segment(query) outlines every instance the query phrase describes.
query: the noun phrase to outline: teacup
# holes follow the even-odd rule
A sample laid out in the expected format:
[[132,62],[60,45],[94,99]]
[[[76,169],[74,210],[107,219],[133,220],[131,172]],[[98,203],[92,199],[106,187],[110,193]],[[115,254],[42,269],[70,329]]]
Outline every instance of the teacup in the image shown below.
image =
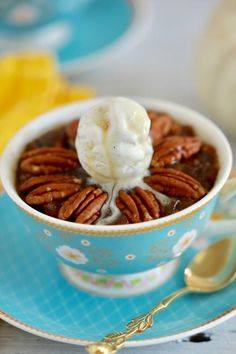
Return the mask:
[[47,249],[55,255],[64,276],[74,285],[85,291],[105,296],[127,296],[140,294],[159,286],[173,275],[178,266],[179,258],[199,235],[207,237],[214,234],[221,235],[236,230],[236,220],[229,220],[209,221],[216,204],[230,199],[236,190],[236,179],[227,180],[231,171],[232,155],[229,144],[225,136],[217,126],[202,115],[182,106],[168,102],[155,99],[137,98],[135,99],[146,108],[169,112],[177,121],[193,126],[196,132],[203,140],[215,146],[219,158],[220,168],[217,179],[213,188],[206,196],[191,206],[177,213],[159,219],[141,223],[124,225],[92,225],[78,224],[54,218],[41,213],[32,208],[21,199],[16,190],[15,184],[17,163],[22,152],[27,144],[44,133],[70,121],[74,118],[80,116],[92,106],[99,102],[104,98],[99,98],[80,103],[66,106],[43,115],[33,121],[18,132],[12,139],[3,153],[1,164],[1,179],[6,192],[18,208],[22,221],[26,229],[31,231]]

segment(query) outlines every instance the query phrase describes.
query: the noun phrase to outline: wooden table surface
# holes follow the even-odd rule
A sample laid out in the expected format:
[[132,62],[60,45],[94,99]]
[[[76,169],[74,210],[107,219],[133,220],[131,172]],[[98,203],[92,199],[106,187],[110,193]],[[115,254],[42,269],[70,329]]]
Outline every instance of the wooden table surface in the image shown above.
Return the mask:
[[[192,61],[199,33],[208,18],[210,12],[219,1],[215,0],[164,0],[153,0],[155,8],[155,20],[145,39],[131,52],[87,73],[79,76],[79,82],[89,84],[94,87],[99,95],[136,95],[158,97],[178,102],[198,110],[204,113],[204,109],[198,100],[194,87],[193,78]],[[157,353],[180,354],[236,354],[236,317],[206,332],[206,337],[211,340],[205,342],[195,343],[186,339],[182,341],[166,343],[154,346],[124,349],[123,354],[152,354]],[[31,335],[0,321],[0,354],[54,354],[84,353],[84,348],[54,342]],[[229,137],[231,144],[236,156],[236,137]]]
[[[155,346],[149,346],[137,348],[129,348],[125,349],[120,353],[127,354],[154,354],[158,353],[179,354],[199,354],[236,354],[236,318],[233,318],[219,326],[206,332],[206,337],[210,341],[197,343],[191,341],[187,338],[183,340],[160,344]],[[0,320],[0,354],[70,354],[74,353],[79,354],[85,353],[84,347],[80,347],[51,341],[34,336],[31,334],[22,332],[22,331],[7,324]]]

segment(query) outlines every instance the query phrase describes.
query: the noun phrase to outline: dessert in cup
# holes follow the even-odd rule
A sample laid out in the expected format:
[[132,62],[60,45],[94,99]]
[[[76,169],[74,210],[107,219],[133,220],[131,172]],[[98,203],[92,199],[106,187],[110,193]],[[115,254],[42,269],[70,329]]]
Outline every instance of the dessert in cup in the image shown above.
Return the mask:
[[214,223],[208,221],[218,200],[221,192],[225,191],[224,198],[231,196],[235,189],[235,181],[230,181],[224,186],[230,173],[232,160],[230,147],[223,133],[209,120],[197,113],[178,105],[153,99],[140,99],[135,100],[119,97],[107,97],[67,106],[48,113],[23,128],[10,142],[3,155],[1,165],[1,178],[6,191],[19,208],[25,227],[32,229],[32,234],[40,235],[47,239],[46,246],[58,259],[62,272],[68,280],[78,287],[87,291],[106,296],[127,296],[147,291],[160,285],[174,274],[178,264],[178,258],[204,229],[207,237],[217,229],[219,235],[236,227],[234,219]]

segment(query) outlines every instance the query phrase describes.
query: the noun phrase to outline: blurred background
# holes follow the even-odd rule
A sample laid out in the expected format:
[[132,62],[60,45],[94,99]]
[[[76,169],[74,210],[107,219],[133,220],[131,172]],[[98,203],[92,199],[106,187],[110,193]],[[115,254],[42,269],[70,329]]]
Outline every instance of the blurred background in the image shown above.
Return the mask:
[[236,0],[67,0],[0,0],[0,75],[1,79],[0,94],[0,153],[10,137],[22,126],[39,114],[60,105],[98,95],[149,96],[178,102],[206,114],[224,130],[236,152],[236,76]]

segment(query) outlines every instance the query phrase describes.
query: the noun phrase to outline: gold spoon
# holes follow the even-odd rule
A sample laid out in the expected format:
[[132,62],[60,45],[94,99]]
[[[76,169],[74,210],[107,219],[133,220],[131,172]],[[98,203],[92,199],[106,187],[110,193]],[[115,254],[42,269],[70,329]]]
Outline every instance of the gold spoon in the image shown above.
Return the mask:
[[184,272],[184,276],[186,287],[180,289],[168,296],[148,312],[134,319],[126,326],[128,328],[123,332],[110,334],[104,337],[102,341],[88,345],[86,348],[87,352],[91,354],[114,354],[123,347],[128,338],[132,337],[137,333],[141,333],[153,326],[153,317],[160,311],[168,307],[168,305],[181,296],[190,293],[209,293],[217,291],[224,288],[236,279],[236,237],[231,237],[219,241],[206,248],[195,256]]

